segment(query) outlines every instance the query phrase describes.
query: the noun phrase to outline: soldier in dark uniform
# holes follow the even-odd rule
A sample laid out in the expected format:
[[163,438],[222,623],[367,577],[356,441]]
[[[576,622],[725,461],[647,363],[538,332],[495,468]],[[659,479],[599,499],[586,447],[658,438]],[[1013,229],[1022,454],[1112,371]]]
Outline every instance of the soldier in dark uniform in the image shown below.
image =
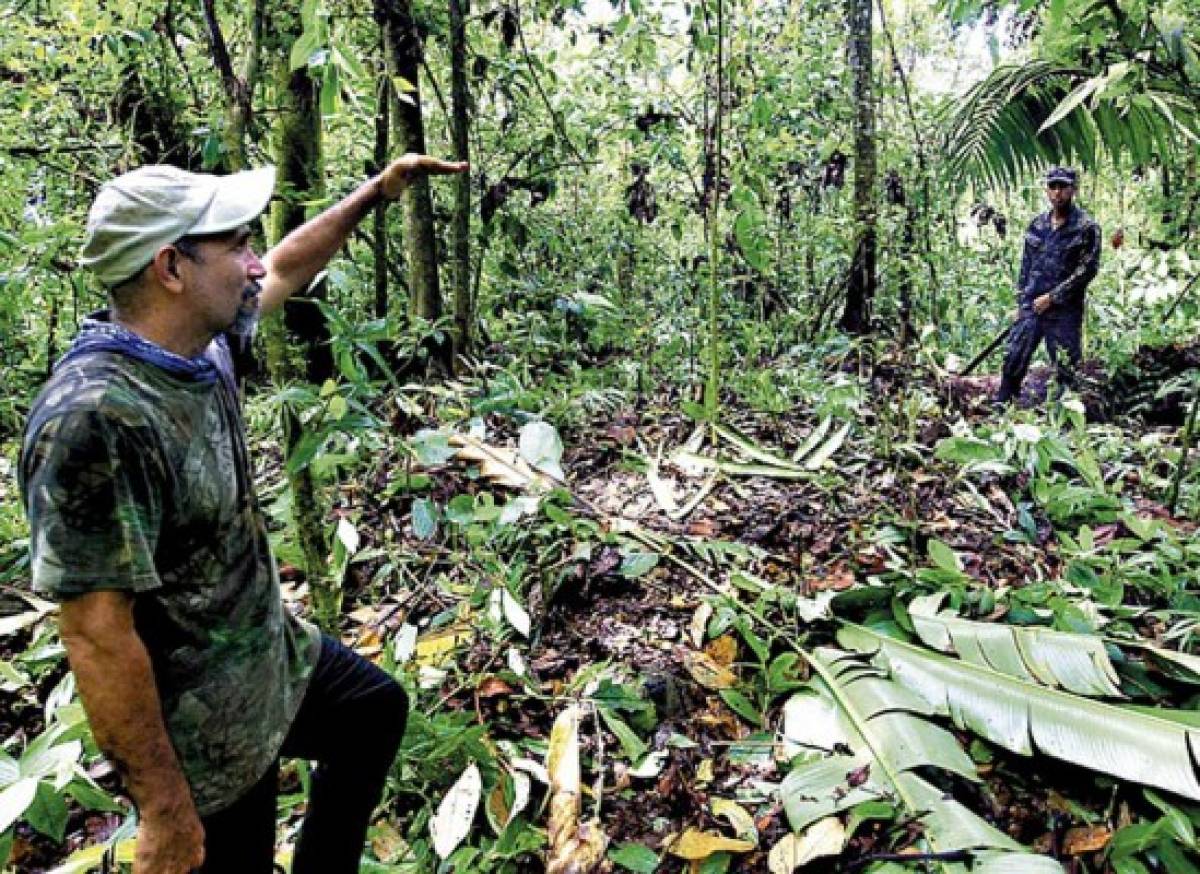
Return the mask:
[[1056,366],[1058,387],[1074,385],[1073,367],[1080,361],[1085,289],[1098,272],[1101,234],[1099,225],[1082,209],[1074,205],[1077,177],[1074,169],[1055,167],[1045,177],[1050,210],[1036,217],[1027,229],[1017,289],[1018,313],[1009,337],[1000,386],[996,401],[1000,406],[1018,396],[1032,357],[1042,339],[1046,341],[1047,353]]

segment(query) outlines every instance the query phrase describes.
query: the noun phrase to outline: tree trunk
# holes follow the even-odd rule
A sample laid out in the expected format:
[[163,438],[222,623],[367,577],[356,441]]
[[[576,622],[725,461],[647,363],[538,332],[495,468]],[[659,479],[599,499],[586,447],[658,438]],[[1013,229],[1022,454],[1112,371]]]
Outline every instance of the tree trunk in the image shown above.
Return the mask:
[[221,78],[226,110],[226,121],[222,134],[225,169],[231,172],[243,170],[249,166],[246,144],[248,131],[252,116],[252,99],[259,75],[260,52],[263,30],[265,0],[255,0],[249,10],[249,39],[240,76],[235,70],[216,15],[214,0],[203,0],[202,5],[214,63]]
[[[288,61],[292,42],[300,35],[299,18],[287,12],[274,15],[270,30],[278,41],[271,54],[278,59],[275,71],[276,89],[280,101],[272,133],[272,146],[278,173],[277,186],[283,196],[273,203],[268,219],[268,235],[272,246],[306,220],[304,201],[319,199],[323,193],[320,115],[318,105],[318,86],[305,67],[291,72]],[[291,299],[285,305],[282,317],[268,319],[262,325],[268,364],[273,380],[280,385],[304,379],[319,383],[333,376],[333,364],[327,324],[314,302]],[[328,552],[317,489],[310,468],[288,469],[287,477],[292,494],[293,519],[304,559],[316,620],[325,629],[333,628],[338,611],[336,587],[330,583],[327,561]],[[293,457],[305,431],[294,407],[285,403],[281,417],[285,462]]]
[[[387,318],[389,312],[387,214],[387,203],[381,199],[373,211],[374,301],[374,316],[379,319]],[[376,89],[377,101],[375,125],[374,173],[381,173],[388,161],[391,88],[387,75],[380,75]]]
[[854,188],[856,225],[854,258],[847,278],[846,301],[840,324],[845,332],[858,334],[871,330],[871,310],[876,288],[876,226],[875,177],[876,173],[875,124],[872,90],[872,0],[846,0],[849,35],[848,58],[852,76],[855,107],[854,135],[855,145]]
[[[422,47],[414,22],[409,0],[375,0],[374,14],[383,34],[387,72],[393,80],[403,80],[404,94],[402,100],[396,94],[391,108],[396,145],[403,152],[425,153],[425,145],[419,87],[419,71]],[[404,191],[403,200],[405,227],[405,244],[410,273],[410,314],[431,321],[438,319],[443,311],[437,263],[437,254],[430,185],[427,177],[419,177]]]
[[[470,173],[462,173],[455,178],[455,205],[451,230],[454,291],[453,363],[456,370],[462,368],[462,357],[470,353],[473,317],[471,291],[470,248],[469,244],[471,200],[470,193]],[[465,15],[469,14],[469,0],[449,0],[451,37],[451,71],[452,127],[455,160],[469,161],[470,98],[468,89]]]

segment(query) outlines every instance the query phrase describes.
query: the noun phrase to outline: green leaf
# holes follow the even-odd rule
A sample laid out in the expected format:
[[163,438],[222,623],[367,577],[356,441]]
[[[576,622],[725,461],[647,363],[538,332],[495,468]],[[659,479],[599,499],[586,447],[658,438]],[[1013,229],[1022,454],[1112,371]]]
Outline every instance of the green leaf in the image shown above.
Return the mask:
[[289,57],[290,71],[294,72],[307,66],[313,54],[321,48],[319,34],[315,28],[305,30],[295,41],[292,45]]
[[929,611],[931,602],[914,602],[908,608],[915,632],[926,645],[943,652],[956,654],[969,663],[998,671],[1020,680],[1089,696],[1123,697],[1119,687],[1120,680],[1109,658],[1102,639],[1092,635],[1068,633],[1042,627],[968,621],[949,614],[935,615]]
[[1055,125],[1073,111],[1098,88],[1105,83],[1104,77],[1095,77],[1085,81],[1078,86],[1058,105],[1054,111],[1042,124],[1036,133],[1041,134]]
[[951,574],[963,574],[963,568],[958,555],[945,543],[937,539],[930,539],[927,548],[929,557],[938,568]]
[[841,644],[873,655],[872,661],[919,697],[938,714],[951,717],[957,726],[971,731],[1015,753],[1031,756],[1035,749],[1040,753],[1131,781],[1168,790],[1194,800],[1200,800],[1200,787],[1193,762],[1200,745],[1200,732],[1154,714],[1111,705],[1018,679],[993,668],[952,659],[897,640],[886,638],[866,628],[846,624],[837,634]]
[[548,423],[536,421],[528,423],[521,428],[518,443],[520,456],[533,468],[548,474],[560,481],[565,480],[565,474],[561,466],[561,460],[564,449],[561,439],[556,429]]
[[628,578],[637,578],[645,575],[659,564],[659,557],[657,553],[631,552],[625,556],[619,569],[620,574]]
[[[912,772],[917,768],[932,767],[954,772],[970,780],[978,780],[974,767],[951,733],[927,720],[931,707],[909,689],[886,678],[883,672],[853,655],[833,649],[817,649],[806,657],[815,673],[807,688],[785,704],[782,731],[785,754],[822,750],[827,756],[804,761],[785,778],[779,790],[789,822],[796,832],[832,814],[873,802],[897,804],[905,817],[919,817],[923,826],[923,841],[931,852],[992,849],[1024,866],[1026,858],[1019,844]],[[1040,871],[1059,870],[1041,866]]]
[[340,69],[337,65],[328,64],[323,67],[321,78],[321,87],[319,99],[320,111],[323,116],[331,116],[336,114],[340,99]]
[[445,507],[444,516],[448,522],[461,526],[470,524],[475,518],[475,501],[473,496],[469,494],[462,494],[454,497]]
[[734,689],[721,689],[719,695],[733,711],[755,726],[762,726],[762,716],[750,700],[742,693]]
[[639,738],[627,724],[610,709],[606,707],[598,707],[597,711],[609,729],[617,738],[627,757],[633,762],[638,762],[644,757],[648,749],[647,745]]
[[53,787],[50,783],[42,781],[38,784],[34,799],[26,811],[25,817],[30,826],[60,844],[63,840],[69,812],[65,800]]
[[994,444],[971,437],[955,436],[944,439],[939,443],[935,452],[935,457],[941,460],[962,464],[999,461],[1003,459],[1002,449]]
[[659,858],[655,852],[643,845],[635,843],[624,843],[609,849],[608,858],[621,867],[636,874],[652,874],[658,868]]
[[77,803],[86,809],[105,812],[122,812],[125,808],[119,804],[110,795],[85,776],[79,776],[68,784],[65,790]]
[[810,471],[817,470],[826,464],[837,450],[842,446],[852,427],[852,423],[848,422],[805,461],[805,468]]
[[438,431],[429,429],[422,429],[416,433],[410,441],[410,446],[414,452],[418,463],[424,467],[436,467],[442,465],[455,456],[457,449],[449,445],[447,434]]
[[436,505],[431,499],[420,498],[413,501],[412,510],[412,523],[415,536],[423,540],[431,540],[437,532],[438,522],[438,514]]

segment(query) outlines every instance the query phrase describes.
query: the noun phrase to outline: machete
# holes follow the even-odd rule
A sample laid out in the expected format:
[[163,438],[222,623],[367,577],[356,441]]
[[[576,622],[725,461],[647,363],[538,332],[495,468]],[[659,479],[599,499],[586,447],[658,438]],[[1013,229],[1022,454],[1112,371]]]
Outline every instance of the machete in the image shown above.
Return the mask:
[[1016,323],[1009,325],[992,340],[967,366],[958,376],[961,378],[968,376],[989,356],[993,353],[998,346],[1006,340]]

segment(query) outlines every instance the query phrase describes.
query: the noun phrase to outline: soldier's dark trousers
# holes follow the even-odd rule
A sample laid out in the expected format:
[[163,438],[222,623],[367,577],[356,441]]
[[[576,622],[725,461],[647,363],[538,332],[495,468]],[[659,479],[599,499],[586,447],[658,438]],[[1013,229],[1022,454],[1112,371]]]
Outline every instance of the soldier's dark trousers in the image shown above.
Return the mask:
[[[291,869],[294,874],[357,874],[368,825],[402,737],[407,715],[407,696],[401,687],[384,671],[331,638],[324,637],[320,657],[299,712],[282,747],[281,756],[315,761],[308,803]],[[201,819],[205,830],[205,874],[270,874],[273,868],[278,770],[278,760],[260,782],[229,808]]]
[[1056,369],[1056,380],[1060,389],[1074,386],[1074,370],[1081,358],[1083,311],[1082,307],[1048,312],[1041,315],[1027,313],[1015,324],[1008,338],[1006,354],[1003,366],[1001,384],[996,398],[997,402],[1006,402],[1018,396],[1033,356],[1039,344],[1045,339],[1048,354]]

